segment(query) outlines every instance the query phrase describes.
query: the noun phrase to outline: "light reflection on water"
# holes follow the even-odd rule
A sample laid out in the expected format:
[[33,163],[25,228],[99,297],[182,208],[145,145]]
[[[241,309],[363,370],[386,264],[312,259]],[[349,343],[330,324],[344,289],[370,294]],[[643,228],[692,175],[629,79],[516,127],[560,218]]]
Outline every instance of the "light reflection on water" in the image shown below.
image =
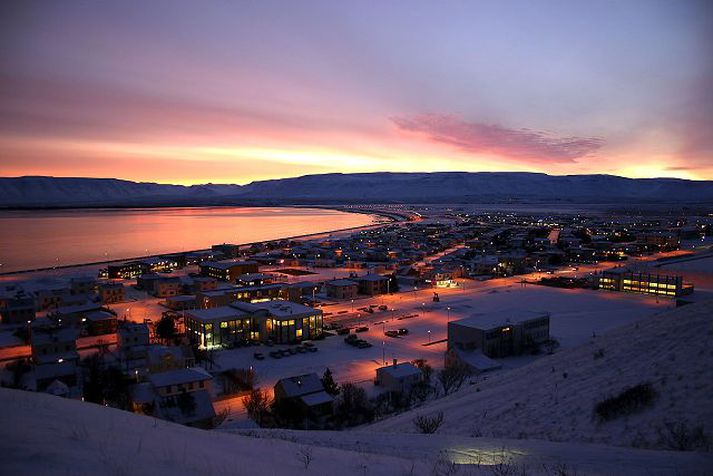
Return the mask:
[[345,213],[333,210],[278,207],[201,207],[195,208],[109,209],[87,209],[12,211],[0,211],[0,272],[120,259],[130,257],[208,248],[212,244],[227,242],[236,243],[247,243],[366,225],[372,223],[372,217],[363,214]]

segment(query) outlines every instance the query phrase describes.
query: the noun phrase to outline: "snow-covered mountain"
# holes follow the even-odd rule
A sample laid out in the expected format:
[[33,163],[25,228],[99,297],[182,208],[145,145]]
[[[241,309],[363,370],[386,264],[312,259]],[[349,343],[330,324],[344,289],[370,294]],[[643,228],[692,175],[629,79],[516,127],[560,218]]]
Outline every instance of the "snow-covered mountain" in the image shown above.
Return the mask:
[[530,202],[621,203],[713,203],[713,181],[695,181],[667,178],[635,179],[606,175],[586,175],[554,176],[536,173],[503,172],[491,173],[440,172],[436,173],[377,173],[309,175],[300,177],[252,182],[244,186],[213,184],[186,186],[142,183],[113,179],[35,177],[0,178],[0,207],[53,206],[156,205],[258,204],[338,203],[379,202],[445,203]]

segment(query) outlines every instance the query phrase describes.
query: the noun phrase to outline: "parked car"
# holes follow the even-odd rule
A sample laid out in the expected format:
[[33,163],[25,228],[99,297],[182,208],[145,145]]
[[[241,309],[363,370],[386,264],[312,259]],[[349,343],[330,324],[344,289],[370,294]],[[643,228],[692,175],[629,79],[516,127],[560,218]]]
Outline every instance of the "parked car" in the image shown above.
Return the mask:
[[401,328],[397,330],[398,335],[408,335],[409,332],[408,329],[404,328]]
[[384,332],[384,335],[390,337],[396,337],[399,335],[397,330],[389,330]]
[[342,329],[338,329],[337,332],[338,335],[345,335],[350,333],[350,329],[348,328],[340,328]]
[[381,311],[386,311],[388,310],[388,306],[384,305],[380,305],[379,307],[378,305],[378,309]]
[[357,327],[355,330],[355,332],[359,333],[360,332],[365,332],[369,330],[369,327],[365,326],[360,326],[362,327]]
[[269,353],[270,357],[278,359],[282,358],[282,354],[281,351],[272,351]]
[[374,311],[373,309],[369,307],[370,308],[365,308],[364,311],[368,313],[373,313]]
[[304,342],[303,345],[304,347],[309,348],[316,346],[311,342]]
[[307,352],[307,348],[306,347],[298,346],[296,349],[297,352],[299,353],[303,353]]
[[288,349],[289,354],[294,355],[297,353],[297,349],[292,347]]
[[366,348],[373,347],[371,346],[373,345],[368,342],[363,340],[359,340],[356,346],[361,349]]
[[344,342],[349,343],[351,343],[357,340],[358,340],[356,335],[354,334],[349,334],[348,336],[344,338]]
[[261,352],[257,352],[255,353],[254,354],[254,358],[258,360],[264,360],[265,357],[264,354],[260,353]]
[[318,350],[319,349],[315,346],[308,348],[309,352],[317,352]]

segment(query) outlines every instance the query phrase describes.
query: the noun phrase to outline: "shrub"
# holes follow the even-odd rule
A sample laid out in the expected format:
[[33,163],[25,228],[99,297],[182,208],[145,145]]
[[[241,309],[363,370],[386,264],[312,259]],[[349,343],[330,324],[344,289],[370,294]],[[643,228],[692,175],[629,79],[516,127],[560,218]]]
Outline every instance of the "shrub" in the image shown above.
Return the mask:
[[670,422],[666,421],[662,427],[658,427],[659,440],[662,445],[671,450],[684,451],[702,450],[706,451],[710,451],[710,439],[709,435],[705,433],[703,425],[689,426],[687,421]]
[[346,383],[342,385],[340,394],[335,402],[335,409],[334,413],[337,420],[348,426],[352,426],[373,420],[374,414],[374,410],[364,389],[352,383]]
[[248,415],[252,419],[259,425],[261,425],[265,418],[269,414],[270,398],[266,390],[256,389],[242,399]]
[[594,410],[596,417],[601,421],[608,421],[622,416],[631,414],[651,405],[656,397],[656,393],[651,384],[647,382],[623,390],[619,395],[608,398],[596,404]]
[[414,425],[418,428],[421,433],[428,434],[432,434],[436,432],[442,424],[444,419],[443,412],[439,412],[433,416],[418,415],[413,421]]

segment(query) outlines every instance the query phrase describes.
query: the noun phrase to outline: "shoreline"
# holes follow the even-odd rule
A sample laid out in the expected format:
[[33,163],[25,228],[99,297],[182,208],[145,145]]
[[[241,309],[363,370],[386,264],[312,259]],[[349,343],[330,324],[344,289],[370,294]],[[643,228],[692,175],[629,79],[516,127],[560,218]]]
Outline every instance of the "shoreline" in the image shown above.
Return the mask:
[[[377,216],[387,219],[387,222],[370,224],[303,234],[258,241],[242,243],[234,243],[240,246],[250,246],[273,241],[292,240],[301,240],[318,237],[322,235],[328,235],[384,226],[394,223],[409,221],[409,216],[390,211],[357,209],[353,210],[346,210],[341,208],[325,206],[287,206],[283,208],[305,208],[333,210],[345,213],[354,213]],[[5,272],[0,272],[0,276],[8,276],[70,269],[94,266],[153,258],[172,254],[211,251],[210,247],[201,249],[189,250],[178,252],[170,252],[98,261],[72,264],[11,271]],[[177,208],[207,208],[205,207],[173,207]],[[241,208],[262,208],[256,207],[237,206]],[[225,206],[231,208],[235,206]]]

